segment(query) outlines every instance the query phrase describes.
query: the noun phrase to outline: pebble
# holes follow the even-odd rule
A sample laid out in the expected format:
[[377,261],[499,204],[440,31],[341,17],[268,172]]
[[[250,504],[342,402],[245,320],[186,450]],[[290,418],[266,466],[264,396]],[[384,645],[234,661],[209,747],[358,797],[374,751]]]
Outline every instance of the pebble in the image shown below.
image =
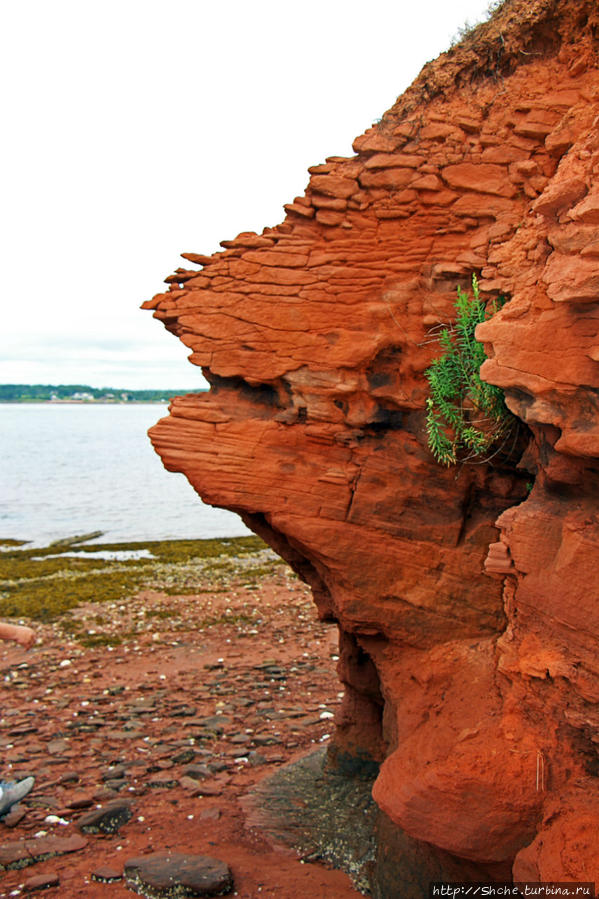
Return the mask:
[[268,759],[259,753],[255,751],[251,751],[248,755],[248,761],[250,765],[255,767],[258,766],[263,765],[268,763]]
[[185,767],[184,774],[190,778],[199,779],[204,779],[212,776],[214,769],[202,764],[192,764]]
[[190,747],[179,752],[175,755],[171,757],[171,761],[175,764],[185,764],[193,761],[197,754],[195,750]]
[[157,776],[149,778],[146,783],[149,788],[154,789],[173,789],[179,785],[179,780],[163,775],[157,775]]
[[2,822],[6,827],[16,827],[23,819],[27,813],[26,809],[22,808],[20,804],[18,804],[13,806],[7,814],[3,817]]
[[87,794],[74,794],[66,804],[67,808],[74,810],[79,810],[91,807],[95,801],[92,795],[85,793]]
[[180,778],[179,784],[185,791],[190,793],[192,797],[196,797],[202,794],[203,786],[200,782],[191,777],[184,775]]
[[101,866],[94,869],[91,874],[91,879],[94,881],[106,883],[116,882],[122,880],[123,876],[120,872],[115,869],[108,866]]
[[221,816],[221,809],[212,807],[202,810],[199,816],[200,820],[213,820],[211,821],[219,820]]
[[200,790],[199,795],[209,797],[222,796],[224,784],[215,784],[217,783],[210,784],[204,782],[200,784]]
[[80,776],[77,772],[73,771],[67,771],[59,778],[58,783],[63,784],[78,782],[80,778]]
[[113,766],[102,772],[101,777],[103,781],[113,781],[121,779],[126,776],[127,770],[124,765],[116,765],[118,766]]
[[114,834],[118,832],[122,826],[130,820],[132,816],[132,803],[126,800],[120,800],[110,803],[102,808],[91,811],[82,816],[76,823],[79,830],[83,833],[93,833]]

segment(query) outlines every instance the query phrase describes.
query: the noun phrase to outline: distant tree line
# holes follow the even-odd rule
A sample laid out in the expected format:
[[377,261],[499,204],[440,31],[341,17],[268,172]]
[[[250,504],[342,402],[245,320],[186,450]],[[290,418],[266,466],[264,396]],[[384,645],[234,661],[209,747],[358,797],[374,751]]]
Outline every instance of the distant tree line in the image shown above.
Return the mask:
[[0,402],[27,402],[64,401],[70,400],[83,402],[87,401],[122,402],[154,402],[167,401],[175,396],[198,391],[180,390],[126,390],[114,388],[95,388],[88,385],[48,385],[0,384]]

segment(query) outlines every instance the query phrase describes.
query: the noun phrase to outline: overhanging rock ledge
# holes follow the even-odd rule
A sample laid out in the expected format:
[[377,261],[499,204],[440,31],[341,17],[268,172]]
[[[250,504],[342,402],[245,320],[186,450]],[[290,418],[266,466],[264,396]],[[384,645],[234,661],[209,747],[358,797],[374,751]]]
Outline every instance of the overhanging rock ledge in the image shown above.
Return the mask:
[[[332,157],[312,168],[306,193],[287,204],[284,223],[230,240],[212,257],[186,252],[190,267],[168,277],[169,289],[144,305],[187,345],[212,386],[208,394],[179,397],[150,435],[168,470],[182,471],[205,501],[235,511],[311,584],[320,615],[338,622],[341,636],[339,675],[347,690],[330,757],[338,764],[381,762],[374,790],[390,844],[394,830],[464,860],[464,870],[532,880],[599,880],[599,594],[599,117],[599,10],[592,0],[507,0],[493,18],[425,69],[377,125],[355,140],[352,158]],[[486,298],[505,293],[511,301],[477,333],[488,349],[482,376],[505,389],[508,405],[525,425],[529,445],[505,461],[446,470],[431,458],[424,433],[425,370],[434,351],[429,330],[451,318],[456,286],[466,287],[476,271]]]

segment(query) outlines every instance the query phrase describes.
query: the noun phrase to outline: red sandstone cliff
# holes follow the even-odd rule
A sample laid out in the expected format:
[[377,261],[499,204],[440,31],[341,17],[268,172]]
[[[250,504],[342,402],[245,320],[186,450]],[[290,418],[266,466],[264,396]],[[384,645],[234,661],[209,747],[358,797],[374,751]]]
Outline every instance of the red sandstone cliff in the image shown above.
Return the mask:
[[[339,622],[342,652],[339,671],[347,691],[336,740],[337,757],[372,757],[383,762],[373,794],[386,816],[406,833],[464,859],[529,880],[599,880],[599,676],[598,503],[599,409],[599,11],[592,0],[508,0],[492,20],[429,66],[376,126],[354,141],[355,156],[314,165],[305,195],[286,205],[286,222],[259,234],[242,233],[212,257],[183,254],[202,270],[181,269],[167,279],[170,289],[144,305],[187,345],[213,387],[207,395],[180,397],[150,435],[167,468],[184,472],[204,500],[236,511],[310,582],[321,615]],[[434,351],[427,336],[432,327],[451,318],[456,285],[466,286],[475,270],[486,295],[508,294],[510,302],[477,332],[490,355],[482,375],[505,388],[508,405],[525,423],[529,443],[522,460],[442,469],[429,454],[424,430],[425,370]]]

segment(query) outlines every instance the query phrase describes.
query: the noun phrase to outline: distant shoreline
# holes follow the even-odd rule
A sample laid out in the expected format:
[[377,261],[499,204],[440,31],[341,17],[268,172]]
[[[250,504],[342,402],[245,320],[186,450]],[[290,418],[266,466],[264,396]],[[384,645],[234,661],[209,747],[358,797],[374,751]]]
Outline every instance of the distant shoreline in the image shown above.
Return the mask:
[[206,392],[207,388],[203,387],[194,390],[153,388],[133,389],[106,387],[99,388],[82,384],[0,384],[0,403],[25,404],[49,403],[54,404],[97,404],[168,403],[176,396],[191,394],[200,394]]

